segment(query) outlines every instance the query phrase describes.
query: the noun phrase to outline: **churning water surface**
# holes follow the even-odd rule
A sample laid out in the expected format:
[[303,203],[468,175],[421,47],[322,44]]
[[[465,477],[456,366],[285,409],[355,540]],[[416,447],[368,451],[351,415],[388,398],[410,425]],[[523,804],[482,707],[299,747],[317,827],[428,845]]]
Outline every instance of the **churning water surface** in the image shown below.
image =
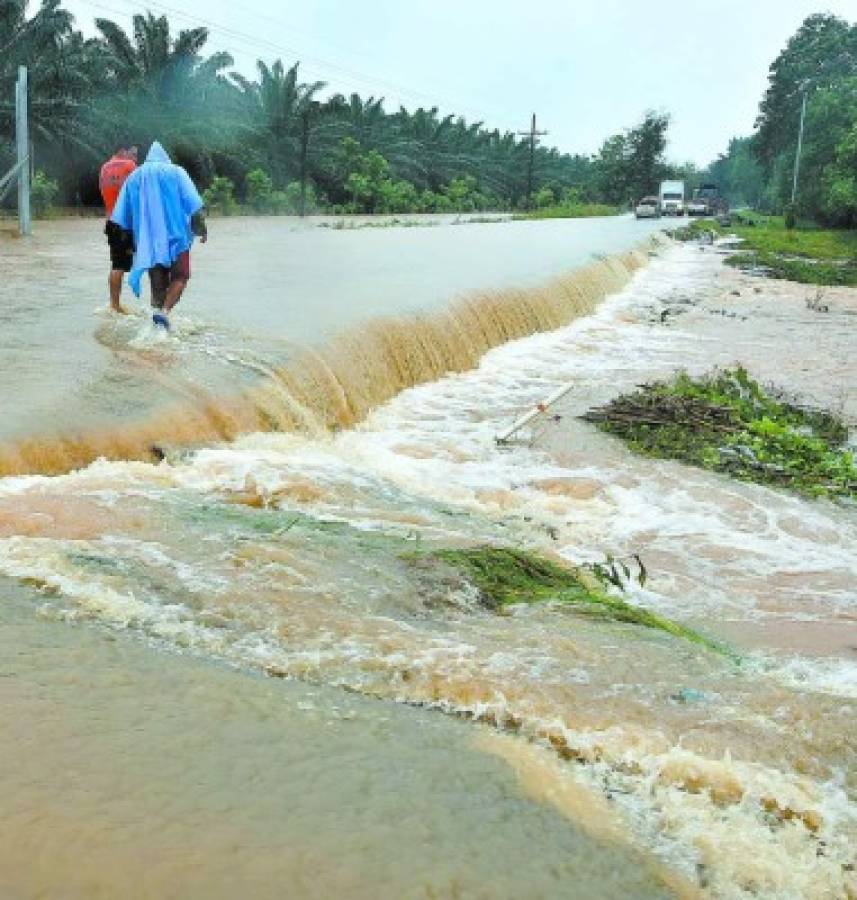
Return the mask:
[[[325,403],[301,399],[308,427],[297,433],[247,434],[225,443],[169,453],[163,462],[103,461],[58,477],[27,475],[0,480],[0,571],[7,579],[1,688],[16,721],[4,734],[9,796],[8,871],[13,887],[71,885],[70,896],[108,895],[115,878],[143,896],[168,896],[183,879],[198,896],[227,896],[235,884],[259,884],[258,896],[286,879],[306,896],[691,896],[844,897],[852,890],[857,823],[857,666],[854,659],[857,520],[853,508],[801,499],[668,463],[637,459],[573,417],[623,387],[682,366],[695,370],[739,359],[757,374],[831,404],[855,353],[850,302],[844,292],[824,321],[798,299],[724,271],[714,254],[673,247],[632,276],[641,258],[627,257],[541,288],[479,299],[447,321],[458,327],[467,312],[488,347],[549,325],[554,314],[587,313],[606,289],[615,292],[593,316],[491,349],[476,369],[462,372],[466,341],[437,339],[441,360],[390,326],[372,338],[391,345],[388,380],[419,385],[435,365],[456,373],[404,391],[332,436],[316,428],[336,383],[348,410],[360,399],[346,379],[364,365],[326,366]],[[593,621],[548,604],[489,613],[464,584],[413,564],[412,550],[486,542],[527,546],[574,561],[639,551],[652,573],[629,597],[729,642],[729,655],[631,625]],[[559,415],[506,449],[493,436],[563,382],[576,386]],[[85,833],[88,864],[80,868],[62,835]],[[280,406],[289,406],[289,381],[270,366]]]

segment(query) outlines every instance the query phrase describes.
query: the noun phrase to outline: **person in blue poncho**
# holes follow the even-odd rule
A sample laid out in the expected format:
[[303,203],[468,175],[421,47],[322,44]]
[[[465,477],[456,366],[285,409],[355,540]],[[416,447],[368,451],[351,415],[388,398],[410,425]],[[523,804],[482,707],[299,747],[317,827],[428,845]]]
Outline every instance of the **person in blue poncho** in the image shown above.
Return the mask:
[[205,244],[207,236],[202,200],[187,172],[180,166],[173,164],[161,144],[156,141],[152,145],[144,163],[129,176],[123,185],[110,219],[132,235],[135,251],[128,282],[136,296],[140,296],[142,274],[148,270],[151,289],[151,302],[154,309],[153,322],[169,329],[169,313],[179,301],[190,277],[190,251],[195,235]]

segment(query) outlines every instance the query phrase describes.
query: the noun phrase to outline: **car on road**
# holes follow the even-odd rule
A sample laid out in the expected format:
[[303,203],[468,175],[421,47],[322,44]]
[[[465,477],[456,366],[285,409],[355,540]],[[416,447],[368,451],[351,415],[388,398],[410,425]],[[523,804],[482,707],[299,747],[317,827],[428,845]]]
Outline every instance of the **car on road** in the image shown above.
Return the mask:
[[654,196],[648,196],[642,198],[635,207],[635,216],[637,219],[646,218],[659,218],[661,215],[661,209],[659,199]]
[[687,203],[687,216],[706,216],[710,215],[710,211],[708,201],[705,199],[700,197],[696,197]]

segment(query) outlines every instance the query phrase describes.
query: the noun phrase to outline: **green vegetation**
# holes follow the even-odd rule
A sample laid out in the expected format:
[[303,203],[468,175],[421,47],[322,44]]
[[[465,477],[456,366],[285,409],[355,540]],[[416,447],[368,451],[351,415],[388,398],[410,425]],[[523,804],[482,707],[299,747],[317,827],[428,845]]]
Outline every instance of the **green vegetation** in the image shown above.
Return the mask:
[[760,269],[770,277],[802,283],[830,286],[842,285],[849,286],[857,286],[857,262],[826,263],[808,259],[788,259],[779,254],[764,252],[737,253],[726,260],[727,264],[744,269]]
[[43,171],[36,171],[31,183],[31,201],[33,214],[37,217],[44,217],[49,215],[59,191],[57,182],[47,177]]
[[579,203],[579,202],[538,208],[515,216],[516,219],[541,219],[564,218],[584,218],[617,215],[624,211],[623,207],[596,203]]
[[683,240],[695,238],[705,231],[713,231],[718,234],[733,233],[743,239],[742,251],[728,258],[727,264],[744,269],[761,268],[772,277],[810,284],[829,285],[857,285],[857,231],[826,229],[810,223],[802,223],[793,228],[787,228],[783,217],[748,213],[733,216],[732,224],[727,227],[708,220],[697,220],[675,232],[676,237]]
[[[145,145],[158,138],[223,214],[251,211],[270,214],[301,210],[341,213],[463,212],[561,207],[555,214],[592,214],[591,204],[622,205],[656,189],[659,178],[674,173],[663,161],[668,117],[650,112],[639,125],[608,138],[597,155],[567,154],[546,146],[537,146],[532,174],[533,198],[528,197],[530,147],[527,139],[429,108],[385,110],[382,98],[335,94],[321,98],[324,82],[300,82],[298,64],[258,61],[255,81],[233,71],[230,53],[206,54],[207,28],[189,28],[175,32],[165,15],[135,14],[128,32],[109,19],[95,19],[97,37],[85,38],[59,0],[45,0],[29,15],[27,0],[2,0],[0,14],[0,172],[14,160],[14,84],[19,64],[30,67],[32,124],[36,159],[59,188],[56,200],[60,205],[100,206],[98,168],[120,139]],[[564,200],[573,190],[575,203]]]
[[853,453],[844,447],[849,434],[844,424],[831,413],[802,407],[762,388],[743,368],[719,371],[702,378],[692,378],[683,372],[670,381],[647,385],[632,393],[618,397],[607,406],[589,411],[583,418],[596,423],[600,429],[623,438],[634,451],[650,457],[676,459],[745,480],[786,488],[808,496],[857,499],[857,470]]
[[571,605],[576,611],[589,616],[653,628],[716,650],[723,649],[691,629],[606,593],[588,571],[561,566],[532,552],[509,548],[479,547],[480,548],[436,550],[426,555],[456,569],[479,591],[481,602],[490,609],[497,610],[513,604],[553,601]]
[[711,180],[717,182],[733,205],[746,204],[784,214],[791,201],[792,181],[802,103],[806,93],[806,108],[799,182],[794,212],[797,218],[809,218],[838,227],[857,228],[857,26],[830,14],[809,15],[769,68],[769,87],[761,100],[756,133],[750,137],[733,139],[726,152],[710,168]]
[[232,215],[237,209],[237,204],[234,195],[234,186],[228,178],[221,176],[215,176],[203,194],[203,199],[207,209],[224,215]]

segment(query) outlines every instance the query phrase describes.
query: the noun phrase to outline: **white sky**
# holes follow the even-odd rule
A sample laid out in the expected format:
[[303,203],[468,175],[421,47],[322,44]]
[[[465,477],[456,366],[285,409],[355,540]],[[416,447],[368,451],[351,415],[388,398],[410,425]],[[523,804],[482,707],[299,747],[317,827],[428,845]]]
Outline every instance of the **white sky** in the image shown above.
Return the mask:
[[595,153],[605,136],[638,122],[647,108],[666,110],[673,116],[668,153],[673,160],[706,164],[724,149],[730,136],[750,134],[766,81],[767,67],[808,14],[830,11],[853,21],[857,16],[857,0],[510,0],[302,0],[289,4],[247,0],[154,0],[147,6],[137,0],[64,0],[83,32],[92,34],[94,17],[111,18],[127,27],[132,13],[145,9],[167,14],[176,29],[205,24],[211,31],[209,50],[229,50],[242,74],[254,75],[256,58],[301,60],[302,80],[326,80],[333,90],[386,97],[386,109],[437,104],[442,113],[458,113],[500,129],[526,129],[534,111],[540,127],[550,131],[544,142],[569,152]]

